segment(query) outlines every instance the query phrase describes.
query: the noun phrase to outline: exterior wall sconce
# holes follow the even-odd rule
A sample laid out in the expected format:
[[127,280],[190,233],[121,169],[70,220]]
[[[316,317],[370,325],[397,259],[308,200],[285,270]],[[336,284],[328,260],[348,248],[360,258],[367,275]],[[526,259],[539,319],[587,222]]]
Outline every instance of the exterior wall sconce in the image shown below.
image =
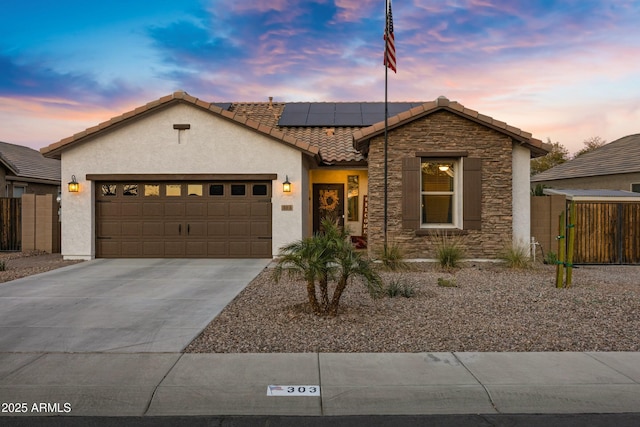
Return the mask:
[[79,190],[79,184],[76,180],[76,179],[75,175],[72,175],[72,179],[71,182],[68,183],[68,191],[74,193],[78,192]]
[[291,191],[291,184],[288,179],[288,175],[287,175],[285,180],[283,183],[283,192],[286,193],[290,193]]

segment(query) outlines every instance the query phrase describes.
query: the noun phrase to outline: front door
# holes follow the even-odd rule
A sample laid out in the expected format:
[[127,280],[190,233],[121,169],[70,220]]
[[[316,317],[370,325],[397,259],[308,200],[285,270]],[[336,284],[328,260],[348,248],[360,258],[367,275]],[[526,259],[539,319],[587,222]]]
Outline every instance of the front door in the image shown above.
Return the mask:
[[328,218],[337,222],[340,227],[344,226],[344,184],[313,184],[313,232],[315,233],[321,230],[321,219]]

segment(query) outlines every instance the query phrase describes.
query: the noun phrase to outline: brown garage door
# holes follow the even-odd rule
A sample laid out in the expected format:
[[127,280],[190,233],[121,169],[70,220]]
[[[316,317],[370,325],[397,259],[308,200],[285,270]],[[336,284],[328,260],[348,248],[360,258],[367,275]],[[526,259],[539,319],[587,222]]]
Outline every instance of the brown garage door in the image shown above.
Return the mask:
[[272,257],[271,244],[271,182],[115,182],[101,181],[96,183],[96,256],[104,258],[164,258],[180,257],[195,258],[268,258]]

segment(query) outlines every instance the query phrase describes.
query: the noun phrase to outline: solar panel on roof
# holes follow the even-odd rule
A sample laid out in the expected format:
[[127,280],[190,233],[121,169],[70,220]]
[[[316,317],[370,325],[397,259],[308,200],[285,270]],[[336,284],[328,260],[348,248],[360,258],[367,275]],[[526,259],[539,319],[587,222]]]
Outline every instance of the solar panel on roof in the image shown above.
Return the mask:
[[361,103],[337,103],[336,102],[335,107],[336,114],[340,113],[341,114],[345,114],[343,113],[350,114],[348,113],[355,114],[361,114]]
[[[368,126],[384,120],[385,106],[384,102],[340,103],[321,102],[323,103],[292,103],[286,104],[279,121],[277,125],[294,127],[311,126],[351,126],[355,127]],[[388,113],[390,117],[396,115],[422,103],[388,103]]]
[[232,103],[213,103],[213,105],[215,105],[223,109],[224,110],[229,110],[230,106],[231,108]]
[[316,113],[326,114],[331,113],[332,115],[335,111],[335,103],[312,103],[314,104],[310,104],[309,113],[312,114],[318,114]]

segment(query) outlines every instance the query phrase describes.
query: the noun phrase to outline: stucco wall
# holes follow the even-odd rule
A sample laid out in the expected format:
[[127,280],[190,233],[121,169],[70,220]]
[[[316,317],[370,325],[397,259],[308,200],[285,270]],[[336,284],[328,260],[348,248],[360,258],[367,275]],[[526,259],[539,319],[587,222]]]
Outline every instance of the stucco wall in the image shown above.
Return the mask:
[[530,177],[530,161],[531,155],[529,149],[518,145],[514,145],[512,156],[513,160],[513,185],[512,189],[513,195],[513,245],[523,245],[523,247],[531,249],[529,244],[531,233],[531,211],[530,207],[531,199],[529,187]]
[[[469,158],[480,158],[482,163],[482,191],[481,210],[482,230],[465,230],[460,237],[464,246],[466,256],[470,258],[495,258],[503,248],[514,241],[514,228],[518,229],[518,238],[529,240],[529,225],[523,225],[529,219],[529,202],[523,200],[524,194],[529,195],[529,170],[524,163],[524,149],[515,151],[511,137],[451,113],[443,111],[432,114],[395,129],[389,132],[389,166],[388,183],[389,187],[388,232],[389,242],[398,244],[409,258],[435,258],[435,245],[430,235],[419,235],[413,230],[402,229],[402,158],[415,156],[415,152],[442,151],[466,151]],[[384,171],[383,136],[379,136],[371,140],[368,159],[369,163],[369,250],[373,256],[381,251],[384,239],[383,228]],[[521,206],[514,213],[514,202]],[[514,191],[513,184],[519,186]],[[513,220],[517,216],[517,225]],[[517,161],[517,169],[513,168]]]
[[[192,173],[208,174],[219,173],[276,173],[278,178],[273,184],[273,235],[272,248],[274,256],[282,245],[301,238],[307,220],[302,202],[308,195],[304,183],[307,167],[301,151],[189,105],[178,104],[140,119],[125,126],[86,142],[72,147],[62,153],[62,181],[66,182],[75,174],[81,189],[79,193],[62,192],[62,254],[68,259],[76,258],[89,259],[95,255],[95,240],[94,183],[86,180],[86,174],[169,174]],[[281,185],[287,175],[294,188],[291,194],[283,194]],[[191,124],[191,129],[180,131],[173,129],[173,124]],[[281,205],[293,205],[293,211],[283,211]]]

